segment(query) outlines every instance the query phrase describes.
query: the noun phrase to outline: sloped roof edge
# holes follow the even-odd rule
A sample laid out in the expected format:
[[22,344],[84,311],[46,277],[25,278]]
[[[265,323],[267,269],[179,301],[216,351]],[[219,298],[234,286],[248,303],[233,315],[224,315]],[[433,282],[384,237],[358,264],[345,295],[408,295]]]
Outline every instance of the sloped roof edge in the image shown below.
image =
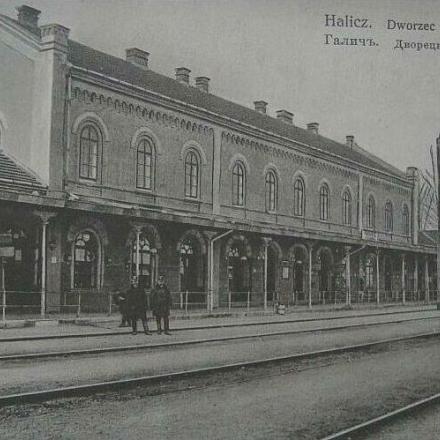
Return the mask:
[[47,187],[42,182],[38,175],[32,170],[17,159],[9,152],[3,149],[0,149],[0,187],[2,186],[2,182],[6,183],[9,190],[15,186],[18,188],[28,187],[31,189],[39,191],[46,191]]

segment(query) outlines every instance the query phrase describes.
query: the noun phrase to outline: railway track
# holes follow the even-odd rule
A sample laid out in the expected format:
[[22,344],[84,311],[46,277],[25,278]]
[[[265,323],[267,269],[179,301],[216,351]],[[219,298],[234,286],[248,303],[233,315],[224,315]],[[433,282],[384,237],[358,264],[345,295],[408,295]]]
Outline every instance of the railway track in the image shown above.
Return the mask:
[[440,403],[440,393],[438,393],[423,399],[419,400],[390,412],[355,425],[332,434],[321,439],[322,440],[344,440],[354,439],[358,436],[370,432],[395,421],[413,414],[421,409]]
[[439,319],[440,316],[430,316],[426,317],[411,318],[382,322],[353,324],[329,327],[318,327],[311,329],[300,329],[240,335],[195,339],[183,341],[171,341],[171,342],[136,345],[120,346],[59,351],[5,355],[0,355],[0,362],[24,360],[30,360],[48,358],[103,354],[108,353],[160,349],[172,348],[222,342],[235,341],[247,339],[256,339],[268,337],[333,331],[372,327],[376,326],[397,324],[409,322],[435,319]]
[[[254,367],[275,366],[283,363],[308,360],[334,355],[367,351],[373,349],[379,349],[394,344],[440,337],[440,332],[431,332],[405,337],[384,339],[379,341],[321,350],[290,355],[222,365],[212,367],[188,370],[164,374],[139,377],[66,387],[62,387],[0,396],[0,407],[39,402],[70,397],[81,397],[98,393],[115,391],[128,389],[139,386],[146,387],[152,385],[168,384],[186,379],[193,379],[218,373],[227,373]],[[326,437],[327,440],[334,438],[345,438],[343,437]]]
[[[415,313],[436,312],[436,307],[431,309],[416,309],[400,311],[395,311],[342,316],[318,317],[312,318],[292,319],[265,321],[264,322],[258,321],[235,323],[217,324],[213,324],[201,326],[183,327],[171,329],[174,332],[215,329],[260,326],[275,324],[280,325],[285,325],[299,323],[326,321],[334,321],[346,319],[366,318],[380,316],[395,316]],[[129,331],[112,331],[88,333],[63,334],[47,335],[32,335],[12,337],[0,337],[0,342],[13,342],[46,340],[75,339],[122,335],[129,334]],[[440,317],[440,313],[436,316],[413,318],[409,318],[408,321],[422,319],[433,319]],[[394,322],[402,322],[403,321],[392,321]]]

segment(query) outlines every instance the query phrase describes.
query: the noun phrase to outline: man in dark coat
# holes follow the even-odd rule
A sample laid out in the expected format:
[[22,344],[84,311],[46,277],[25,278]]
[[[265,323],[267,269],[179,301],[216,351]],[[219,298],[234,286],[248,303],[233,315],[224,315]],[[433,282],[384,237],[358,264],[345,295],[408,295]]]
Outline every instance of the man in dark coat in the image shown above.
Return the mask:
[[170,310],[172,303],[171,295],[168,288],[165,283],[164,275],[161,275],[156,286],[151,293],[151,306],[153,314],[156,318],[158,334],[162,333],[161,321],[163,318],[164,324],[165,335],[170,335],[169,326],[169,316]]
[[115,303],[118,307],[121,314],[121,323],[118,327],[126,327],[130,325],[129,312],[128,308],[127,301],[126,293],[117,291],[113,296],[113,303]]
[[129,314],[130,319],[132,324],[132,334],[135,335],[137,334],[137,321],[140,319],[142,323],[145,334],[150,335],[148,327],[146,313],[147,309],[146,302],[146,296],[143,290],[139,287],[137,278],[133,278],[131,287],[127,292],[127,306]]

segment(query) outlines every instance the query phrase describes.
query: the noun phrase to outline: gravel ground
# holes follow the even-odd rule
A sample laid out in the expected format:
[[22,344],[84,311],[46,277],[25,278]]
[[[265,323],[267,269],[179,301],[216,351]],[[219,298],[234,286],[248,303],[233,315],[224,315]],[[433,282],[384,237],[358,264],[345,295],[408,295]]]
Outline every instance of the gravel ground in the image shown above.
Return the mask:
[[417,439],[430,440],[438,440],[440,437],[440,405],[435,406],[418,411],[414,414],[408,417],[402,418],[376,431],[369,433],[362,437],[362,439],[378,440],[413,440]]
[[[391,325],[326,332],[319,332],[308,334],[277,336],[190,346],[168,349],[154,349],[81,356],[65,358],[61,357],[37,360],[21,361],[3,361],[0,365],[0,391],[1,395],[65,386],[69,386],[148,375],[153,375],[221,365],[249,360],[255,360],[354,344],[439,330],[438,320],[425,320]],[[166,336],[147,336],[143,335],[129,337],[141,340],[154,340],[154,338],[170,341],[177,339],[178,335]]]
[[[429,312],[420,312],[408,314],[343,318],[335,320],[304,322],[294,322],[286,324],[266,323],[257,326],[239,327],[230,327],[196,330],[187,330],[174,333],[172,339],[166,336],[145,337],[141,331],[135,338],[123,328],[124,334],[118,335],[95,336],[90,338],[66,339],[57,339],[11,342],[1,342],[0,347],[0,355],[6,355],[74,350],[94,348],[115,347],[131,345],[160,344],[171,340],[176,342],[207,338],[230,337],[237,335],[253,335],[257,333],[267,333],[271,332],[311,330],[319,328],[329,328],[341,326],[387,322],[396,322],[407,319],[430,317],[437,318],[423,321],[420,327],[418,321],[410,321],[404,326],[413,329],[418,328],[433,330],[440,330],[440,314],[437,310]],[[140,322],[138,327],[142,328]]]
[[388,351],[337,357],[304,364],[302,370],[266,371],[264,377],[253,377],[243,381],[244,374],[237,373],[237,381],[221,377],[210,386],[158,395],[143,395],[141,390],[88,398],[61,400],[39,405],[28,405],[0,410],[0,439],[73,439],[77,440],[102,439],[201,439],[316,439],[330,433],[389,411],[412,401],[439,391],[440,349],[437,339],[423,341],[397,344]]
[[[424,312],[440,315],[434,306],[408,306],[379,307],[370,309],[361,308],[352,310],[328,310],[324,311],[310,310],[301,310],[292,309],[288,314],[283,316],[271,313],[263,315],[256,315],[251,312],[249,315],[243,314],[238,316],[202,318],[195,315],[190,315],[190,319],[171,319],[171,328],[176,328],[254,322],[272,322],[288,320],[323,319],[323,321],[334,318],[354,318],[382,314],[389,317],[393,314],[397,317],[409,316],[413,313]],[[121,318],[117,314],[110,317],[103,315],[86,318],[82,325],[70,324],[62,324],[58,325],[57,321],[45,321],[38,323],[36,327],[16,328],[8,328],[0,329],[0,338],[21,337],[68,334],[101,333],[107,331],[127,331],[123,329],[117,329]],[[155,327],[154,320],[150,318],[153,328]]]

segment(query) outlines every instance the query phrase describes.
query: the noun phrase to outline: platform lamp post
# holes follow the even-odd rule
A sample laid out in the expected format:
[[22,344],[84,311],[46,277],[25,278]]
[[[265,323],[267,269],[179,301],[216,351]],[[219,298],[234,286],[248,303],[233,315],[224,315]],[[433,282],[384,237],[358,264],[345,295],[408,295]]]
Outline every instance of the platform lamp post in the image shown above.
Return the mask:
[[437,220],[438,224],[437,229],[437,287],[436,285],[437,293],[437,309],[440,309],[440,300],[439,296],[440,282],[440,133],[436,140],[437,154],[437,215],[438,219]]

